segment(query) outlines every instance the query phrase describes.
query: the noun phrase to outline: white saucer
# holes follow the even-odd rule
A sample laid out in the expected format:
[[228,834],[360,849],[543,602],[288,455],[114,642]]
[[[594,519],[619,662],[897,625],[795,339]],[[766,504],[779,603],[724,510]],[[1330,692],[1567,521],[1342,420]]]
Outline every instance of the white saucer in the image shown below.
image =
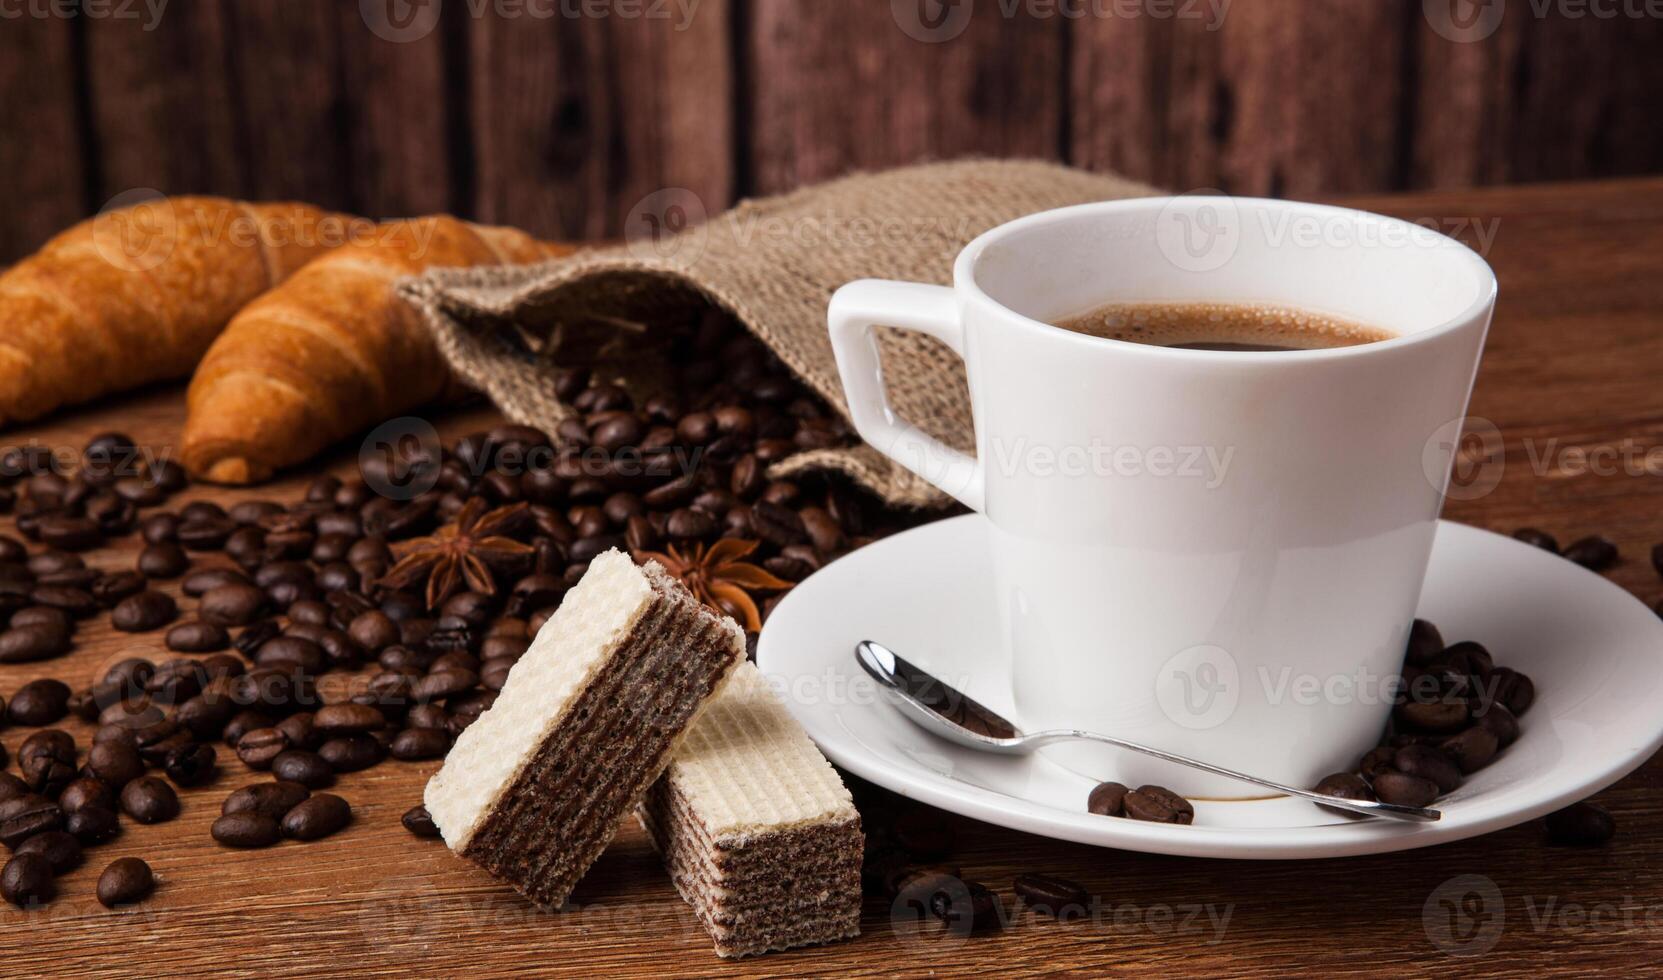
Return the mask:
[[[771,615],[759,641],[758,662],[821,749],[839,766],[905,796],[997,825],[1075,842],[1165,854],[1258,859],[1317,858],[1394,851],[1466,838],[1521,823],[1593,794],[1640,766],[1663,744],[1663,621],[1628,593],[1577,565],[1506,537],[1447,521],[1440,524],[1418,615],[1437,624],[1447,640],[1477,639],[1493,650],[1498,662],[1530,674],[1539,692],[1518,741],[1438,804],[1445,816],[1435,825],[1347,820],[1292,799],[1196,803],[1194,826],[1174,826],[1092,815],[1083,806],[1092,782],[1041,757],[999,758],[956,747],[922,732],[881,701],[851,655],[857,640],[875,639],[938,676],[955,677],[950,652],[997,642],[984,517],[968,515],[926,525],[877,542],[836,561],[793,589]],[[971,684],[966,693],[997,711],[1010,711],[1010,692]]]

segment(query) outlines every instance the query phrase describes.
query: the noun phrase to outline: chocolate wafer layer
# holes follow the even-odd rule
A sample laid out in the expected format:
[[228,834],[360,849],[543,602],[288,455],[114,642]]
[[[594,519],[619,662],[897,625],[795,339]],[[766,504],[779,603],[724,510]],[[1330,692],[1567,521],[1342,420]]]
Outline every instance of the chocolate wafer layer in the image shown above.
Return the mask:
[[719,956],[734,957],[857,936],[861,903],[860,868],[864,843],[859,818],[847,789],[752,664],[742,664],[689,735],[662,778],[652,788],[637,814],[657,845],[678,889],[713,939]]
[[540,906],[558,907],[611,839],[621,816],[637,803],[670,760],[674,748],[744,654],[744,635],[732,621],[711,612],[653,562],[641,568],[617,550],[598,556],[513,669],[494,706],[462,734],[425,791],[428,809],[452,851],[490,871]]

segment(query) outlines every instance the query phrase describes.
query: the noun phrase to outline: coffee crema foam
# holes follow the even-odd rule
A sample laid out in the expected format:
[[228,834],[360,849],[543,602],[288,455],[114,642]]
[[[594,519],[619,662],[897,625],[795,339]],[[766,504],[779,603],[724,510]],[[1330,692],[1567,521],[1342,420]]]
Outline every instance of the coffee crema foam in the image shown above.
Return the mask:
[[1200,303],[1133,303],[1106,305],[1053,322],[1059,328],[1098,337],[1148,345],[1223,350],[1272,351],[1337,348],[1395,339],[1395,332],[1335,316],[1294,307],[1265,304]]

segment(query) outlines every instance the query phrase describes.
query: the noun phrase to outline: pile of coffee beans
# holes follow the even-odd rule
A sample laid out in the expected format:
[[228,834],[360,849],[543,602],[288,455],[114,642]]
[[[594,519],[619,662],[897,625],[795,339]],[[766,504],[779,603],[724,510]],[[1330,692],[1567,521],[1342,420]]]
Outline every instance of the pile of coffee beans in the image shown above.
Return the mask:
[[1088,794],[1087,808],[1090,813],[1154,822],[1187,825],[1193,823],[1194,811],[1190,803],[1172,790],[1156,785],[1145,785],[1133,790],[1121,783],[1109,781],[1100,783]]
[[[770,479],[769,466],[795,452],[852,444],[846,424],[797,383],[767,349],[723,321],[709,320],[670,352],[680,376],[668,393],[637,399],[619,385],[577,369],[557,377],[558,394],[578,411],[551,434],[513,424],[467,435],[448,447],[423,438],[397,439],[388,453],[366,452],[358,474],[315,479],[299,501],[246,499],[228,507],[200,499],[168,508],[188,483],[182,470],[115,432],[92,439],[75,468],[34,447],[9,452],[0,462],[6,507],[15,507],[17,536],[0,535],[0,663],[44,661],[70,652],[78,623],[106,613],[116,630],[158,636],[173,658],[122,660],[83,688],[45,677],[18,688],[1,713],[14,724],[41,728],[18,755],[21,776],[0,784],[0,843],[21,846],[36,836],[61,833],[86,846],[113,839],[123,821],[169,821],[181,810],[178,789],[212,784],[227,765],[274,776],[227,798],[211,835],[224,847],[260,847],[327,837],[351,822],[351,805],[325,790],[344,775],[396,760],[437,760],[493,702],[511,668],[594,556],[610,548],[688,553],[724,537],[755,544],[747,558],[788,584],[902,523],[863,494],[832,478]],[[465,513],[494,513],[499,534],[524,546],[490,560],[490,581],[469,580],[429,608],[427,581],[387,578],[396,563]],[[127,568],[89,565],[86,552],[135,532],[145,545]],[[10,894],[45,902],[39,862],[26,861]],[[99,726],[88,746],[51,727],[68,716]],[[417,837],[437,834],[420,807],[403,821]],[[781,589],[752,597],[765,617]]]

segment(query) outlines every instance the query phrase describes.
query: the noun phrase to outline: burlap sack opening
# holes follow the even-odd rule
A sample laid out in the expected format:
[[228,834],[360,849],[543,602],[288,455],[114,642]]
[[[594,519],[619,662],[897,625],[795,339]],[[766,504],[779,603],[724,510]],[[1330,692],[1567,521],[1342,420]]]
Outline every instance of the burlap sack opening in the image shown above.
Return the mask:
[[[562,366],[595,366],[635,387],[652,387],[657,332],[691,323],[713,306],[728,312],[772,349],[803,382],[847,418],[847,409],[825,327],[825,307],[835,288],[853,279],[872,277],[947,284],[956,253],[981,232],[1017,217],[1054,207],[1157,193],[1143,184],[1041,162],[975,160],[924,165],[874,174],[859,174],[773,198],[749,201],[656,245],[626,244],[526,267],[436,270],[399,283],[399,293],[417,309],[453,369],[512,418],[550,431],[572,411],[555,396],[551,373]],[[917,333],[880,331],[880,346],[891,401],[898,413],[938,439],[968,451],[974,444],[974,430],[961,362],[941,344]],[[810,470],[836,470],[896,507],[940,507],[950,498],[865,445],[846,449],[804,451],[774,464],[769,476],[784,477]]]

